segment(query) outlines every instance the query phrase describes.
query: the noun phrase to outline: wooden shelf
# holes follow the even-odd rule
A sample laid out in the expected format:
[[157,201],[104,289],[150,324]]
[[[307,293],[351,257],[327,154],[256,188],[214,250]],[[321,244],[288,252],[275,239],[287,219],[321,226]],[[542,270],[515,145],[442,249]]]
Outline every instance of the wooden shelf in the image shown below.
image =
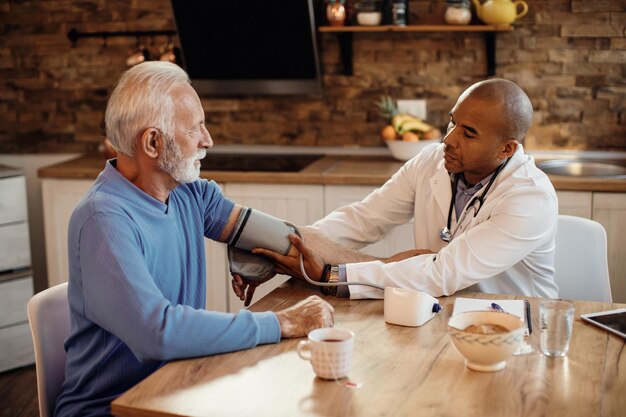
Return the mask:
[[411,25],[405,26],[383,25],[377,26],[321,26],[318,28],[320,32],[333,33],[375,32],[506,32],[514,30],[511,25]]
[[378,26],[322,26],[318,27],[319,32],[335,34],[337,36],[339,43],[343,75],[353,75],[352,54],[352,33],[383,33],[438,32],[481,32],[485,34],[485,39],[487,74],[489,77],[495,75],[495,54],[496,32],[509,32],[513,30],[512,25],[410,25],[406,26],[384,25]]

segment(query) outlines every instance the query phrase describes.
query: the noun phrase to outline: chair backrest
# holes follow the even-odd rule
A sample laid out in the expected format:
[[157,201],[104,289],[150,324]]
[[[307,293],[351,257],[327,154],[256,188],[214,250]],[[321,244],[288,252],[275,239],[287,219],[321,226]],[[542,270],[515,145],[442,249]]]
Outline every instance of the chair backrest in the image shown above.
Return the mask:
[[69,308],[67,296],[67,282],[47,289],[33,296],[28,303],[28,317],[34,345],[40,417],[52,417],[54,410],[55,402],[61,391],[62,384],[64,380],[64,371],[66,359],[66,353],[64,349],[64,341],[69,336],[70,330]]
[[555,280],[559,288],[559,294],[560,298],[607,302],[612,302],[612,298],[610,285],[607,254],[607,239],[605,230],[601,224],[595,221],[579,217],[564,215],[558,215],[558,229],[556,239],[555,266]]

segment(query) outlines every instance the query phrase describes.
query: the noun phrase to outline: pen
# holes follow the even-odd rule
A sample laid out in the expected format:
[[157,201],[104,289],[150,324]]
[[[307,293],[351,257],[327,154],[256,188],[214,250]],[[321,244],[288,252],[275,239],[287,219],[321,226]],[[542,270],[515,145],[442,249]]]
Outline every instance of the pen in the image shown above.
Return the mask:
[[532,332],[531,313],[530,308],[530,304],[528,300],[524,300],[526,316],[526,320],[529,334],[533,333]]
[[493,309],[501,312],[505,312],[503,308],[498,304],[494,302],[495,303],[491,303],[491,308]]

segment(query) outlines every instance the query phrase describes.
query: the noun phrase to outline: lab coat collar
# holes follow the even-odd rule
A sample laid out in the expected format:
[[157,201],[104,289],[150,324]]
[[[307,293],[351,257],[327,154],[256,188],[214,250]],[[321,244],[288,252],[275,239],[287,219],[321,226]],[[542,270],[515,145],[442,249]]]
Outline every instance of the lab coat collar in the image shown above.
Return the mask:
[[[452,196],[451,179],[450,175],[445,168],[443,156],[437,166],[437,170],[434,176],[430,177],[430,183],[431,191],[440,210],[444,218],[447,218],[448,213]],[[504,178],[508,176],[524,163],[526,158],[524,152],[523,146],[519,144],[514,154],[513,153],[512,159],[502,171],[494,183],[493,188]],[[453,212],[453,222],[455,222],[455,217]]]

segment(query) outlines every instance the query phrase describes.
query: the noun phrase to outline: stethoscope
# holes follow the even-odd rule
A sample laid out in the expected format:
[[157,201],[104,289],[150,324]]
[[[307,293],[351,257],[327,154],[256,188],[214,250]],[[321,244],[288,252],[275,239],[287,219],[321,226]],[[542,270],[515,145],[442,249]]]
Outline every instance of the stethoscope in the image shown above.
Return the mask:
[[[508,157],[507,160],[498,167],[489,181],[483,192],[478,196],[474,196],[467,205],[457,224],[462,224],[470,208],[474,209],[474,219],[477,215],[485,202],[486,195],[500,172],[506,166],[510,159]],[[454,180],[452,186],[452,195],[447,220],[447,224],[440,230],[440,238],[445,242],[449,243],[452,239],[453,235],[450,230],[451,226],[451,221],[457,190],[458,181],[460,176],[454,173]],[[475,203],[478,202],[478,209],[475,208]]]

